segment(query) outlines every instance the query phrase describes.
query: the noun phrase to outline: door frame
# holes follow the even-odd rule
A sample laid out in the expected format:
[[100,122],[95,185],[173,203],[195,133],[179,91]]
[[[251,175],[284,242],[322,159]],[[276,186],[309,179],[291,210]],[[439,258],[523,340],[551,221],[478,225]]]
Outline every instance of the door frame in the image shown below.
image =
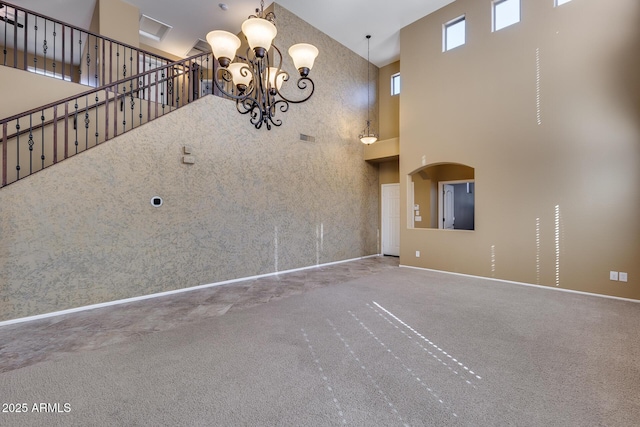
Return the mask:
[[437,218],[438,225],[438,229],[444,230],[442,221],[443,215],[444,206],[443,193],[444,185],[462,184],[469,183],[475,183],[475,179],[469,179],[467,180],[440,181],[438,183],[438,220]]

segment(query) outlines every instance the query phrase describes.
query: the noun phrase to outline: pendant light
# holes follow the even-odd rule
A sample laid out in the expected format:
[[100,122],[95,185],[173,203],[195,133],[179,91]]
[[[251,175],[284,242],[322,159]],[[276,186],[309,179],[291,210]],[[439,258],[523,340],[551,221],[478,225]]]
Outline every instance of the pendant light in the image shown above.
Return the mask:
[[369,116],[370,110],[370,41],[371,35],[367,35],[367,68],[368,75],[367,80],[367,117],[366,126],[363,130],[359,137],[362,143],[369,145],[374,143],[378,140],[378,136],[375,132],[371,130],[371,121]]

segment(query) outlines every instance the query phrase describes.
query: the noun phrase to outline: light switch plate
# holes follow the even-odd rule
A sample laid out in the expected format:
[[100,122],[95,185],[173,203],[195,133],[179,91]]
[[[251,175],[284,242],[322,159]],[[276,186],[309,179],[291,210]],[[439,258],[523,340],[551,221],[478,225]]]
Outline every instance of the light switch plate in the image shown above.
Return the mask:
[[415,216],[415,221],[417,222],[421,222],[422,220],[421,216]]
[[420,251],[416,251],[416,257],[420,257],[421,254]]
[[610,271],[610,280],[613,281],[618,281],[618,272],[616,271]]
[[628,274],[625,272],[619,272],[619,281],[623,282],[627,282],[628,280]]

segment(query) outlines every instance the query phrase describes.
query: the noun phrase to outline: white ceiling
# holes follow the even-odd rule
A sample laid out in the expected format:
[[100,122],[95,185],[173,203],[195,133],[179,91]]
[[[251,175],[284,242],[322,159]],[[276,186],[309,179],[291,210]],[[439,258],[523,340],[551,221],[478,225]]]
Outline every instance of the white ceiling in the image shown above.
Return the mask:
[[[366,58],[367,52],[366,34],[371,34],[371,62],[381,67],[399,59],[400,47],[399,29],[456,0],[279,0],[278,3],[355,52]],[[174,27],[161,42],[141,38],[141,42],[181,57],[185,56],[198,39],[205,39],[207,33],[216,28],[238,33],[242,22],[259,7],[259,0],[126,0],[140,9],[140,13]],[[89,28],[96,0],[9,0],[9,2],[83,28]],[[219,7],[218,3],[225,3],[229,8],[225,11]],[[272,0],[266,0],[265,7],[271,4]]]

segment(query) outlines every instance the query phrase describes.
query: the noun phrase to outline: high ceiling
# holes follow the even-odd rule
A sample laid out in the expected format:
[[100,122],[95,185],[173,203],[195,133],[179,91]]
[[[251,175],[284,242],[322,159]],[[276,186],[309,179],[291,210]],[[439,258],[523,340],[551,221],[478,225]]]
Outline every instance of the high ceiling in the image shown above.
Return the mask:
[[[380,67],[400,59],[400,29],[455,0],[279,0],[278,3],[363,57],[367,55],[366,35],[371,33],[371,62]],[[205,39],[207,33],[216,28],[238,33],[242,22],[259,7],[259,0],[128,0],[127,2],[138,7],[141,13],[173,27],[161,42],[141,38],[141,42],[181,57],[185,56],[198,39]],[[9,2],[83,28],[89,27],[96,0],[9,0]],[[225,3],[227,11],[218,5]],[[273,2],[267,0],[265,8]]]

